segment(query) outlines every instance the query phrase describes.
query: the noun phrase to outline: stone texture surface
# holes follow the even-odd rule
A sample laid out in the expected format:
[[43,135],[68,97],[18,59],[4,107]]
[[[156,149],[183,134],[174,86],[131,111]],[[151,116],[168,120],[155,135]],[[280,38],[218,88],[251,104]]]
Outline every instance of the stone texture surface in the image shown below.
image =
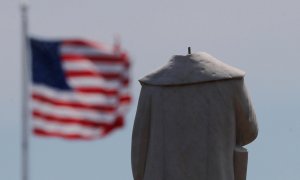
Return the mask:
[[247,149],[244,148],[240,146],[238,146],[235,148],[234,155],[234,174],[235,180],[246,180],[247,170],[248,157],[248,153]]
[[146,76],[140,80],[142,83],[154,85],[180,85],[212,81],[226,79],[230,79],[244,76],[245,72],[234,67],[228,65],[215,58],[207,53],[201,52],[202,53],[197,53],[189,55],[183,56],[179,55],[173,56],[169,62],[164,66],[156,71]]
[[182,56],[175,56],[162,68],[140,80],[142,87],[135,119],[132,137],[132,168],[134,180],[234,180],[234,150],[237,145],[244,145],[250,143],[256,138],[258,131],[254,112],[243,81],[244,72],[238,69],[225,64],[206,53],[197,53],[192,55]]

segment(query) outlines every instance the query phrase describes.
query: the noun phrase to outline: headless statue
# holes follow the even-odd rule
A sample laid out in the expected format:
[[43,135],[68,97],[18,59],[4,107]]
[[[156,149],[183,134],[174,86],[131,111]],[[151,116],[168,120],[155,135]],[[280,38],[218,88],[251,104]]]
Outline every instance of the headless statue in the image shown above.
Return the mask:
[[257,137],[258,131],[255,114],[244,84],[244,72],[236,68],[225,64],[206,53],[197,53],[184,56],[174,56],[165,66],[141,79],[140,82],[142,86],[132,135],[132,168],[134,180],[246,180],[247,152],[242,146],[250,143]]

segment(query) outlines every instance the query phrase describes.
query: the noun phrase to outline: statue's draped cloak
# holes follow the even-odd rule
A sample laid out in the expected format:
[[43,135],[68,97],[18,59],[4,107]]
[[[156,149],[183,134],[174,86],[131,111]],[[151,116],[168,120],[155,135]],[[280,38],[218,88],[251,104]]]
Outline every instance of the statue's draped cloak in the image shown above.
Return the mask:
[[206,53],[195,53],[195,54],[184,56],[175,56],[162,68],[140,80],[142,87],[136,114],[132,138],[132,167],[134,180],[234,180],[233,163],[233,152],[236,145],[245,145],[251,142],[256,138],[258,130],[254,111],[243,82],[244,72],[238,69],[225,64]]

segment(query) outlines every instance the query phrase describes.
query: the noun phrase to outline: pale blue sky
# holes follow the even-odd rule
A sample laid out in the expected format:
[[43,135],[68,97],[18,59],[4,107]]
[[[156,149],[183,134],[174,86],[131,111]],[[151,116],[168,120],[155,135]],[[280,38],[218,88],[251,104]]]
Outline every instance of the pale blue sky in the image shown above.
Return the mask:
[[[137,80],[165,63],[173,54],[186,54],[187,46],[191,46],[193,51],[205,51],[227,63],[247,71],[246,82],[256,110],[260,130],[258,138],[254,143],[248,146],[249,154],[248,180],[266,179],[279,180],[299,180],[300,164],[299,154],[300,150],[300,124],[299,120],[300,98],[299,68],[300,64],[300,15],[299,11],[300,3],[296,0],[254,0],[248,1],[234,0],[220,1],[212,0],[208,1],[194,0],[153,0],[149,1],[133,0],[112,0],[108,1],[90,0],[30,0],[30,34],[48,38],[55,37],[80,37],[108,43],[112,43],[114,33],[120,33],[123,45],[130,53],[134,64],[132,71],[133,82],[132,87],[134,102],[127,117],[126,127],[101,140],[89,142],[73,142],[57,139],[38,138],[31,136],[30,140],[31,168],[31,180],[132,180],[130,162],[130,155],[131,133],[140,86]],[[20,72],[21,51],[20,46],[20,21],[18,0],[0,0],[0,7],[0,81],[1,85],[0,104],[0,180],[20,180],[20,97],[21,93]]]

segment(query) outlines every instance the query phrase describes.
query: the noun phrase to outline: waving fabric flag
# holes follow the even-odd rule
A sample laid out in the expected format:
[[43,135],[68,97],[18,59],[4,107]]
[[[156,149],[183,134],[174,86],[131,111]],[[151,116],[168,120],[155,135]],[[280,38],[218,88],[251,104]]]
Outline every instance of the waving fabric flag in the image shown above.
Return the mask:
[[121,51],[118,47],[108,47],[88,41],[80,40],[44,41],[35,39],[31,39],[32,71],[32,78],[31,93],[32,97],[31,105],[33,121],[33,133],[40,136],[51,136],[72,139],[94,139],[105,136],[115,129],[123,126],[124,121],[124,117],[131,99],[128,86],[129,82],[129,60],[126,53]]

